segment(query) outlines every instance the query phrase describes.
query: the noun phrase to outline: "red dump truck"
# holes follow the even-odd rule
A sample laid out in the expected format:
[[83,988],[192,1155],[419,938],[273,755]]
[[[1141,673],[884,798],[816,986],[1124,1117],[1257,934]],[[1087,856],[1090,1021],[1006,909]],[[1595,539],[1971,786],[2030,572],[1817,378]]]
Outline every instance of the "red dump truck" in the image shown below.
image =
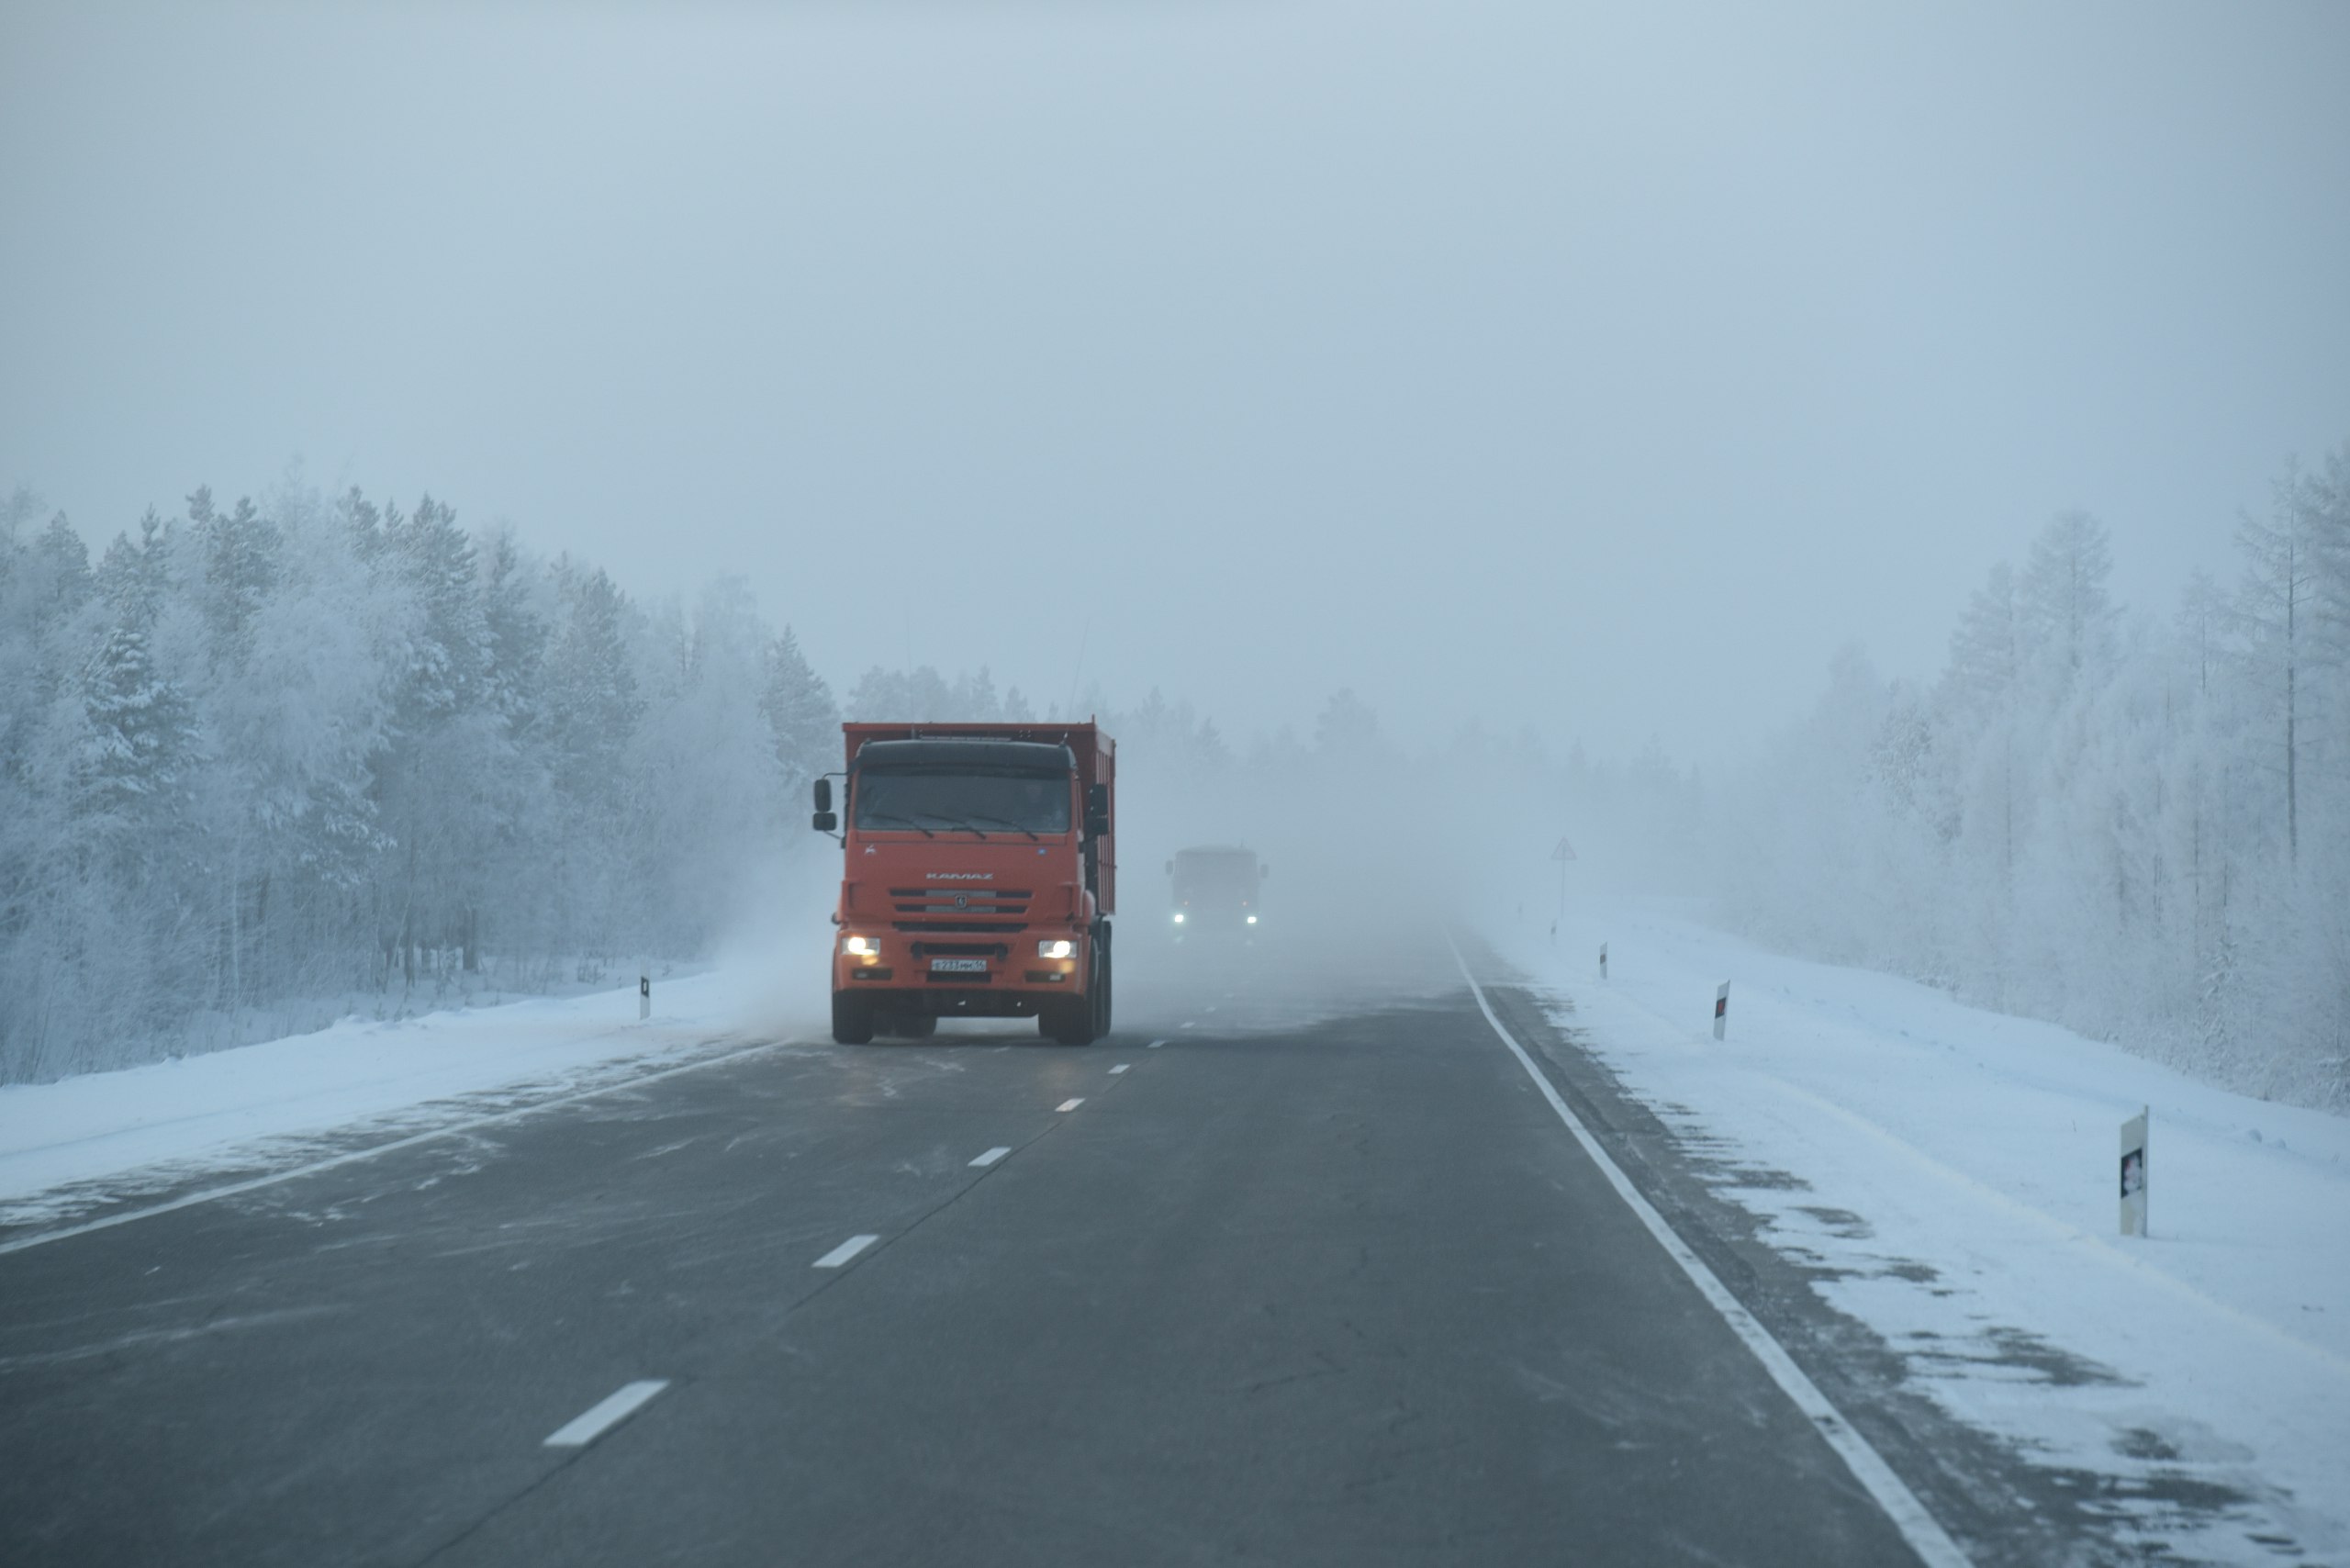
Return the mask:
[[834,813],[831,777],[815,781],[813,828],[840,837],[845,852],[833,961],[832,1020],[836,1041],[862,1045],[879,1034],[919,1038],[932,1034],[940,1016],[1035,1016],[1045,1036],[1079,1046],[1109,1032],[1112,1008],[1112,919],[1115,902],[1115,743],[1088,722],[1084,723],[845,723],[846,763],[841,812]]

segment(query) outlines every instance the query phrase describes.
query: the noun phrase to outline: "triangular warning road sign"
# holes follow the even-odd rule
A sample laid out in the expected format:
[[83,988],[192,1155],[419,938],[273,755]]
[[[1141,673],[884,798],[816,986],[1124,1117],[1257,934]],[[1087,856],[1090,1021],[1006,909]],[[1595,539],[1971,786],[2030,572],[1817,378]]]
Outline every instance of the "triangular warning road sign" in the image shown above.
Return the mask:
[[1555,860],[1563,861],[1576,860],[1577,857],[1571,842],[1563,835],[1559,841],[1550,857]]

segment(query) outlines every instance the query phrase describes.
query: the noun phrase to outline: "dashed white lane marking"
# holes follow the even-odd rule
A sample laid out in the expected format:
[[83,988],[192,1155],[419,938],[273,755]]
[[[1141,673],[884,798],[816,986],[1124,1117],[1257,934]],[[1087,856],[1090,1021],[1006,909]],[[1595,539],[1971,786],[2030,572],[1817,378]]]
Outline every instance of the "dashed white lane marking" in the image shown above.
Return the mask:
[[1197,1026],[1195,1022],[1188,1021],[1179,1026],[1183,1029],[1192,1029]]
[[974,1168],[987,1168],[1007,1157],[1011,1150],[1008,1147],[996,1147],[986,1151],[968,1163]]
[[1157,1049],[1169,1042],[1164,1039],[1150,1041],[1147,1048]]
[[1111,1075],[1120,1075],[1128,1071],[1132,1064],[1121,1064],[1113,1067],[1110,1070]]
[[1057,1107],[1057,1113],[1069,1113],[1077,1108],[1084,1103],[1083,1097],[1073,1097]]
[[1928,1568],[1973,1568],[1968,1558],[1904,1482],[1794,1361],[1765,1327],[1745,1308],[1623,1172],[1494,1013],[1456,945],[1452,954],[1483,1015],[1587,1154],[1653,1237],[1854,1474]]
[[877,1234],[855,1235],[813,1262],[812,1267],[827,1269],[841,1267],[880,1239]]
[[544,1439],[543,1446],[554,1448],[580,1448],[590,1444],[609,1429],[621,1422],[670,1385],[667,1380],[640,1380],[626,1384]]

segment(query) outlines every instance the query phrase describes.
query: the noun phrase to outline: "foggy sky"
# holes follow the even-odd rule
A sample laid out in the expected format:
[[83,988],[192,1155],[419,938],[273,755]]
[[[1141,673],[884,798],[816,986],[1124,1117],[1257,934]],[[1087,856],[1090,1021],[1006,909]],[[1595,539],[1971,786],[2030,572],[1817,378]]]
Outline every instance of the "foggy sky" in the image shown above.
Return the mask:
[[266,488],[298,457],[310,483],[452,500],[467,522],[509,520],[534,549],[579,551],[651,599],[737,571],[839,685],[873,663],[979,666],[1048,702],[1090,681],[1129,701],[1155,683],[1242,730],[1310,713],[1348,684],[1413,739],[1469,717],[1624,753],[1654,733],[1685,756],[1786,720],[1816,696],[1835,647],[1860,639],[1889,673],[1931,674],[1966,591],[2057,510],[2086,506],[2113,527],[2121,596],[2163,616],[2191,566],[2227,570],[2227,527],[2279,468],[2350,434],[2350,6],[1568,7],[1550,3],[173,7],[7,3],[0,28],[0,486],[28,481],[98,542],[205,481],[229,495]]

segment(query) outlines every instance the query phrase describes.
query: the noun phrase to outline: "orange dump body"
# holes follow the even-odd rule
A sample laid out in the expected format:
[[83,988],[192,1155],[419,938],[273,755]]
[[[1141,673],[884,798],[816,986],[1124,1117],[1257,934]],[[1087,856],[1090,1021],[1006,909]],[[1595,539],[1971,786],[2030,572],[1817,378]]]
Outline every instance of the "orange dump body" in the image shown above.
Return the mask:
[[1114,742],[1090,723],[845,723],[845,863],[833,959],[835,1020],[878,1021],[884,1034],[912,1020],[1069,1013],[1105,983],[1110,922],[1115,903]]

